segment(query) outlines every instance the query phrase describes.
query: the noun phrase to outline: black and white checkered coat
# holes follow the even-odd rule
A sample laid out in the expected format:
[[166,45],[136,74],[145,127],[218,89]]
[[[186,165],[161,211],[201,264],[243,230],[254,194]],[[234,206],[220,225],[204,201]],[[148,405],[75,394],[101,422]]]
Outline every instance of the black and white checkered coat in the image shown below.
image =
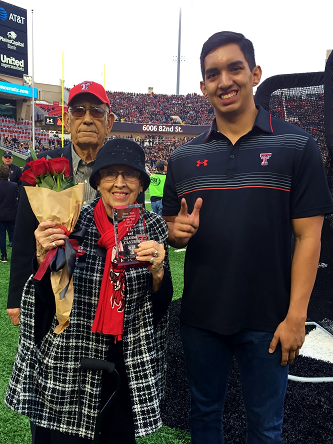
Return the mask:
[[[5,402],[8,407],[28,417],[38,425],[92,439],[97,415],[100,409],[101,389],[101,373],[97,371],[81,371],[81,415],[78,414],[79,363],[83,357],[106,359],[111,336],[90,332],[97,306],[105,259],[96,255],[97,242],[100,236],[94,223],[93,214],[97,199],[90,204],[83,208],[78,223],[88,229],[82,247],[86,252],[86,266],[82,269],[76,268],[74,274],[74,284],[75,294],[69,327],[59,335],[52,333],[58,322],[54,319],[52,326],[40,344],[34,344],[34,299],[35,289],[31,276],[27,282],[24,289],[21,307],[21,320],[19,346],[12,374],[6,394]],[[167,314],[154,328],[149,280],[150,274],[147,267],[126,269],[126,288],[123,339],[123,351],[131,397],[136,436],[142,436],[153,432],[162,425],[159,404],[164,390],[167,323]],[[165,272],[170,273],[168,260],[167,229],[166,223],[154,213],[144,211],[149,238],[164,244],[166,252]]]

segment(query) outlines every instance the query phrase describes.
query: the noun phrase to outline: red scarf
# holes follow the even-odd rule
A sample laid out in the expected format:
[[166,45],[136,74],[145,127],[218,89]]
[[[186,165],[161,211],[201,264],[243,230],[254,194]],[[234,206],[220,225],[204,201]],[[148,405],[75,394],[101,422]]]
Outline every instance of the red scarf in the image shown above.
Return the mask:
[[[112,262],[112,253],[115,242],[114,228],[113,224],[109,221],[102,199],[100,198],[94,210],[94,220],[101,237],[97,244],[107,250],[105,265],[101,286],[98,304],[93,325],[91,331],[115,336],[115,341],[122,339],[124,315],[125,295],[125,275],[124,270],[120,271],[116,268]],[[139,218],[139,210],[134,208],[135,217],[132,224],[125,224],[122,222],[118,223],[118,242],[130,232],[137,222]]]

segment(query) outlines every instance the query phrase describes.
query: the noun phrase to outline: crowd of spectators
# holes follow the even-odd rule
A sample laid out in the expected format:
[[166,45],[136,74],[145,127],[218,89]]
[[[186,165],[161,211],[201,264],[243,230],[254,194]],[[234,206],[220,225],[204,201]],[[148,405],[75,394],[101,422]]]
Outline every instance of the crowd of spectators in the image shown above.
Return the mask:
[[[206,98],[202,95],[192,94],[185,95],[141,94],[108,91],[112,109],[119,121],[137,123],[165,124],[172,123],[180,123],[194,125],[210,125],[213,118],[213,110]],[[273,116],[279,117],[303,128],[313,136],[319,145],[325,163],[329,163],[330,158],[326,144],[324,129],[324,88],[319,86],[276,91],[271,97],[269,108]],[[171,154],[179,145],[189,142],[190,138],[176,138],[171,136],[151,135],[145,135],[144,137],[130,138],[137,141],[144,148],[149,170],[154,171],[157,160],[168,161]],[[0,117],[0,129],[1,143],[3,147],[26,154],[31,142],[31,122],[23,120],[16,122],[12,119]],[[36,151],[40,152],[61,146],[61,138],[56,134],[49,138],[49,133],[37,128],[36,133]],[[43,110],[52,113],[62,108],[54,105],[43,105]]]
[[299,126],[312,135],[316,141],[319,147],[325,164],[329,164],[330,158],[325,137],[324,114],[324,86],[311,86],[313,87],[295,88],[290,90],[286,89],[276,91],[271,97],[269,105],[269,110],[272,115],[283,119]]
[[[0,117],[0,143],[2,148],[16,152],[25,155],[29,155],[29,149],[32,145],[32,129],[31,122],[20,120],[16,122],[12,119]],[[35,151],[37,152],[45,151],[56,148],[61,146],[61,139],[57,133],[50,137],[49,132],[36,128],[35,131]]]
[[[41,103],[36,103],[36,106],[43,110],[45,112],[50,116],[57,116],[57,117],[62,115],[62,106],[60,105],[53,105]],[[68,110],[68,106],[64,106],[64,111],[66,111]]]
[[[167,163],[172,153],[177,147],[186,143],[193,139],[193,137],[188,137],[178,138],[159,135],[145,135],[145,137],[133,137],[132,135],[127,139],[133,140],[140,144],[143,148],[145,152],[146,165],[151,173],[156,171],[156,162],[161,159]],[[120,136],[115,136],[112,138],[120,138]]]
[[[213,109],[208,101],[203,95],[199,95],[195,93],[185,95],[146,94],[142,94],[123,92],[116,92],[106,91],[110,101],[112,110],[115,114],[118,121],[132,123],[161,124],[181,123],[191,125],[209,125],[214,117]],[[50,116],[61,116],[61,106],[41,103],[36,103],[36,105]]]
[[[209,102],[204,96],[195,94],[182,95],[146,94],[140,94],[120,92],[113,92],[107,91],[110,101],[112,110],[119,121],[135,123],[148,123],[155,124],[162,123],[166,124],[175,123],[180,123],[192,125],[209,125],[213,118],[213,110]],[[179,121],[174,119],[179,117]]]

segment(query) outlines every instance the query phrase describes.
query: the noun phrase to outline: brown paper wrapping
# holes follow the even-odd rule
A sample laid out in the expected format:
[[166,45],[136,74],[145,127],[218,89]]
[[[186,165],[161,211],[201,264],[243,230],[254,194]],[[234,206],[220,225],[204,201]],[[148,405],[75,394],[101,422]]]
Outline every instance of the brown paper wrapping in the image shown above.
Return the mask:
[[[85,183],[81,183],[60,192],[53,191],[47,188],[24,186],[31,208],[39,223],[48,220],[52,220],[58,225],[63,225],[71,232],[73,231],[81,210],[84,196]],[[69,324],[70,313],[72,308],[74,293],[73,280],[72,278],[67,291],[62,301],[60,298],[61,291],[66,287],[69,278],[68,274],[67,265],[61,270],[51,273],[51,285],[55,296],[56,310],[56,314],[59,325],[55,328],[54,332],[60,334]]]

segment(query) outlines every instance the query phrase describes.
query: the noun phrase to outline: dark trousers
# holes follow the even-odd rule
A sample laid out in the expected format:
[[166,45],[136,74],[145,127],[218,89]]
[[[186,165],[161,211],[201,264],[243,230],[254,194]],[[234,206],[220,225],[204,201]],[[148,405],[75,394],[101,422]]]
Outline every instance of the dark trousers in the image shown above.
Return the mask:
[[244,330],[232,335],[223,335],[181,324],[180,332],[184,351],[187,376],[191,393],[191,407],[189,417],[192,444],[224,444],[222,416],[227,389],[229,370],[234,355],[240,371],[243,397],[247,419],[247,444],[280,444],[282,440],[283,407],[288,375],[288,366],[281,367],[281,347],[277,348],[271,355],[268,351],[273,333],[250,330]]
[[12,242],[13,238],[14,231],[15,221],[0,221],[0,245],[1,255],[3,256],[7,256],[6,245],[6,231],[8,232],[9,242]]
[[[131,402],[129,389],[122,350],[122,340],[115,344],[111,341],[107,360],[114,362],[117,370],[120,376],[121,382],[120,390],[110,407],[102,425],[101,432],[100,444],[136,444]],[[32,439],[32,444],[92,444],[91,440],[44,428],[31,423]],[[104,371],[102,377],[102,406],[106,403],[114,391],[116,386],[114,376]]]

